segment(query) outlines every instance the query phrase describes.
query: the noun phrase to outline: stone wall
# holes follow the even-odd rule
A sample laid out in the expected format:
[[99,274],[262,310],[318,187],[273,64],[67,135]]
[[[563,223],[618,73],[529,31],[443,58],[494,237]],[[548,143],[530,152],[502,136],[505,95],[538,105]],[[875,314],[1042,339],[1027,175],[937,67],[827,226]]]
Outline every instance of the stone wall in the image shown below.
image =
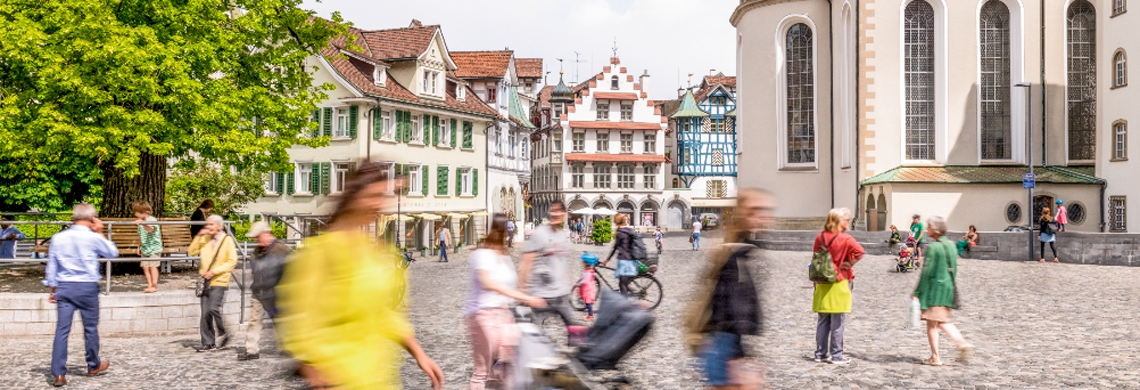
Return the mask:
[[[197,333],[199,329],[200,313],[200,300],[189,290],[163,291],[148,294],[132,292],[100,295],[99,335],[126,334],[164,334]],[[10,293],[0,294],[0,334],[5,337],[18,336],[50,336],[55,334],[57,315],[56,305],[46,301],[49,295],[45,293]],[[239,330],[240,309],[239,305],[240,293],[236,287],[227,291],[223,314],[227,328],[233,331]],[[82,337],[82,323],[78,312],[74,315],[71,333],[73,337]]]

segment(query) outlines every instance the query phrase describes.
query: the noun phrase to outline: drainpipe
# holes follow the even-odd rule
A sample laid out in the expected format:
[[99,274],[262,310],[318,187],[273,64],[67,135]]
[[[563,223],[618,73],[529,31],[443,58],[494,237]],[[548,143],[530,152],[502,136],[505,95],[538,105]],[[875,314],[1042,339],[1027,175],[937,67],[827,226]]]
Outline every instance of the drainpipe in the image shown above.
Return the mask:
[[1098,179],[1101,188],[1100,189],[1100,230],[1102,233],[1106,232],[1106,218],[1105,214],[1106,210],[1106,206],[1105,197],[1106,193],[1107,181],[1103,179]]
[[834,111],[835,78],[834,59],[835,53],[833,49],[834,31],[832,0],[828,0],[829,38],[829,70],[830,72],[829,81],[831,92],[829,100],[829,125],[830,129],[829,142],[829,166],[831,205],[831,209],[835,208],[835,152],[835,122]]
[[[858,212],[861,199],[861,194],[863,186],[860,179],[860,159],[859,128],[860,118],[858,113],[858,109],[855,109],[855,117],[853,125],[853,142],[855,145],[854,164],[853,169],[857,187],[855,202],[853,223],[859,220]],[[860,19],[860,7],[856,1],[854,21],[856,43],[854,48],[854,66],[856,70],[856,75],[852,78],[855,84],[854,89],[856,96],[852,103],[860,101],[859,90],[859,83],[860,51],[858,47],[859,42],[858,35]]]
[[1045,63],[1045,34],[1046,30],[1045,19],[1045,0],[1041,0],[1039,13],[1040,15],[1040,65],[1041,87],[1040,87],[1042,107],[1041,113],[1042,149],[1042,168],[1047,167],[1046,130],[1046,90],[1047,86],[1046,82]]

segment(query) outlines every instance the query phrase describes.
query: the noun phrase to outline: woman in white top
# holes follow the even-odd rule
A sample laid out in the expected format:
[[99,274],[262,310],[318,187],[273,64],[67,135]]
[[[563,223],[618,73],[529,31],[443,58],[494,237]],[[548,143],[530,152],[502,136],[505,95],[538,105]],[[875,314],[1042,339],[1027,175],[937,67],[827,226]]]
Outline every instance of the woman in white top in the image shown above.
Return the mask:
[[502,388],[510,389],[511,370],[518,339],[513,316],[507,307],[514,299],[530,307],[540,308],[545,306],[545,300],[524,294],[516,289],[518,274],[510,257],[506,252],[508,218],[504,214],[498,213],[493,216],[490,228],[482,248],[473,252],[469,261],[472,283],[466,302],[465,312],[474,358],[474,367],[470,383],[470,390],[483,390],[494,365],[501,367],[496,373]]

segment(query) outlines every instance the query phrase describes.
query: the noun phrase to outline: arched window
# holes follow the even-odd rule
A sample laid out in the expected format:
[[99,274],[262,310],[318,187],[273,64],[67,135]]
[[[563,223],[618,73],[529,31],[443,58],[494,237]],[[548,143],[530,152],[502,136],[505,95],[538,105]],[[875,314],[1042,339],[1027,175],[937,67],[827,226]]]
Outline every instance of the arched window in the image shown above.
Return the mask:
[[905,37],[904,57],[905,97],[905,146],[906,160],[934,160],[936,150],[935,93],[935,23],[933,7],[926,0],[913,0],[905,9],[904,33]]
[[1127,72],[1125,51],[1121,50],[1114,55],[1115,74],[1114,87],[1121,87],[1127,85]]
[[815,162],[814,102],[813,36],[809,26],[801,22],[790,27],[786,35],[786,59],[787,117],[787,162],[791,164]]
[[1076,0],[1069,7],[1067,14],[1067,104],[1068,126],[1068,159],[1073,160],[1091,160],[1095,159],[1096,137],[1096,43],[1095,8],[1086,0]]
[[617,75],[611,77],[611,89],[619,89],[619,79]]
[[989,0],[981,9],[979,26],[980,30],[979,37],[981,78],[980,83],[980,112],[981,156],[982,160],[1007,160],[1012,158],[1011,140],[1012,136],[1011,126],[1010,31],[1010,13],[1008,8],[1001,0]]

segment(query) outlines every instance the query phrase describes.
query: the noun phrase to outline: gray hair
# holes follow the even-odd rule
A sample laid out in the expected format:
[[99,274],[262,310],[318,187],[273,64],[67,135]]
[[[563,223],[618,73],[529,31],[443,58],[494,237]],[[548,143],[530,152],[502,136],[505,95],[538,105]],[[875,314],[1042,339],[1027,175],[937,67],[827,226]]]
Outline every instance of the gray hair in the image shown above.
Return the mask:
[[216,214],[212,214],[206,218],[207,222],[216,224],[223,227],[225,226],[225,219],[221,216]]
[[931,216],[927,221],[926,229],[941,236],[945,236],[948,230],[945,220],[939,216]]
[[97,214],[95,209],[93,205],[86,203],[78,203],[73,208],[71,220],[76,221],[91,220],[95,218]]

